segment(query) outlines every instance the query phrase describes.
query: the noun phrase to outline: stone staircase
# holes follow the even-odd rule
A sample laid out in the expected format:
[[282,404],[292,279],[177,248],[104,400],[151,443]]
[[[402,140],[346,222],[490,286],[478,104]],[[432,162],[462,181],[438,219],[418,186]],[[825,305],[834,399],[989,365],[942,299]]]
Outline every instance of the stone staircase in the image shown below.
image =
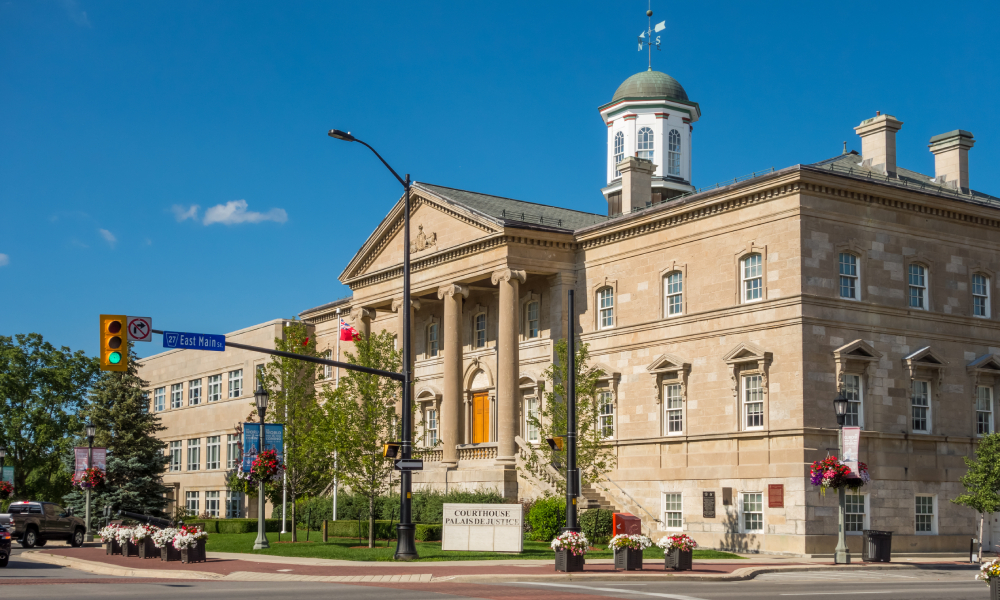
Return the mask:
[[585,485],[582,489],[582,496],[587,501],[584,503],[580,503],[579,509],[600,508],[605,510],[616,511],[617,509],[613,502],[606,497],[602,492],[602,490],[592,485]]

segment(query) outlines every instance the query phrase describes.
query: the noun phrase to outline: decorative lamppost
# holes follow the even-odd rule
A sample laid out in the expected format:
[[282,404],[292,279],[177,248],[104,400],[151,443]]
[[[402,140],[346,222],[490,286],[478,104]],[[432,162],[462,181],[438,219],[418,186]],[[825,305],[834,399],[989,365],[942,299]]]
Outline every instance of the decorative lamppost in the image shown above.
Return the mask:
[[[846,491],[845,486],[838,487],[839,517],[838,542],[835,551],[835,564],[850,564],[850,553],[847,547],[845,537],[846,505]],[[838,425],[840,428],[838,432],[838,459],[843,460],[843,428],[845,424],[849,401],[841,389],[833,402]]]
[[[253,549],[266,549],[270,547],[266,536],[265,525],[265,484],[263,480],[259,481],[258,495],[258,535],[253,547]],[[260,429],[258,447],[258,455],[264,450],[265,436],[265,417],[270,396],[259,381],[255,395],[255,401],[260,421]]]
[[[412,451],[412,413],[410,392],[412,385],[410,342],[411,333],[410,266],[410,175],[406,174],[405,179],[399,176],[374,148],[348,132],[332,129],[327,133],[332,138],[344,141],[360,143],[373,152],[403,186],[405,191],[403,215],[403,282],[403,317],[402,368],[404,376],[402,382],[402,424],[401,459],[410,459]],[[394,556],[396,560],[412,560],[419,557],[415,544],[415,527],[412,522],[411,511],[411,472],[404,470],[400,472],[401,484],[399,521],[397,527],[397,548]]]
[[[85,540],[89,542],[93,541],[93,536],[91,528],[91,489],[88,487],[85,492],[86,493],[85,506],[85,528],[86,526]],[[88,443],[88,454],[87,469],[93,468],[93,442],[97,427],[88,420],[85,426],[85,430]]]

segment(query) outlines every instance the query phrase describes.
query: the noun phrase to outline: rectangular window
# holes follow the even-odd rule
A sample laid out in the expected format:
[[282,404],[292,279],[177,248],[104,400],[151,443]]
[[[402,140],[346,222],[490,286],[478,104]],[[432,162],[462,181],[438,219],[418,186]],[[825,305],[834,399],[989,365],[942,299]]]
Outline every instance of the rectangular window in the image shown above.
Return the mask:
[[438,324],[432,323],[428,328],[428,357],[437,357],[439,352],[439,347]]
[[159,388],[155,389],[154,394],[154,410],[158,412],[166,410],[165,390],[164,386]]
[[681,393],[681,385],[677,384],[670,384],[665,386],[665,396],[666,400],[665,404],[666,412],[667,434],[678,434],[683,432],[683,403]]
[[752,302],[762,299],[762,256],[759,254],[752,254],[743,259],[742,270],[742,276],[743,302]]
[[683,311],[683,277],[681,272],[669,273],[666,279],[666,316],[680,315]]
[[742,493],[743,533],[763,532],[764,528],[763,513],[763,493],[750,492],[752,493]]
[[209,470],[221,468],[221,436],[212,436],[207,438],[206,443],[206,469]]
[[484,348],[486,345],[486,316],[483,312],[475,316],[474,336],[475,340],[474,342],[475,348]]
[[183,404],[183,384],[172,384],[171,387],[171,408],[174,409],[181,408]]
[[534,443],[539,442],[539,431],[537,422],[538,416],[538,399],[534,397],[525,398],[525,410],[526,420],[525,429],[527,441]]
[[178,472],[182,470],[183,452],[182,441],[170,441],[170,471],[174,472]]
[[851,374],[845,374],[845,382],[844,395],[849,401],[846,415],[845,416],[845,425],[853,427],[863,427],[863,395],[861,379],[861,375]]
[[930,382],[926,381],[916,380],[913,381],[912,390],[911,406],[912,412],[912,431],[917,432],[929,433],[930,429],[930,414],[931,408],[930,399]]
[[909,267],[909,306],[913,308],[922,309],[926,310],[926,270],[922,265],[912,264]]
[[845,511],[845,533],[859,533],[866,529],[866,495],[859,493],[855,493],[849,490],[846,492]]
[[438,441],[438,417],[436,409],[430,409],[426,411],[426,443],[428,447],[433,447],[437,445]]
[[599,329],[608,328],[614,326],[614,311],[613,288],[604,288],[598,292],[599,322]]
[[665,529],[679,531],[683,529],[682,497],[682,493],[664,493],[664,518],[663,520]]
[[599,419],[599,426],[602,438],[609,439],[614,437],[614,409],[613,396],[610,391],[605,391],[598,394],[598,401],[600,410]]
[[848,253],[839,253],[839,260],[840,286],[840,297],[850,299],[858,299],[857,289],[858,287],[858,260],[855,255]]
[[222,374],[210,376],[208,379],[208,402],[216,402],[222,399]]
[[762,379],[761,375],[749,375],[743,377],[743,404],[744,426],[747,430],[763,428],[763,400]]
[[980,274],[974,274],[972,278],[972,289],[974,305],[974,316],[986,318],[990,316],[989,311],[989,282],[988,278]]
[[935,503],[935,496],[931,495],[919,495],[915,497],[915,530],[917,534],[932,534],[936,533]]
[[240,492],[226,491],[226,519],[237,518],[242,518],[243,495]]
[[237,398],[243,395],[243,373],[242,368],[238,370],[230,371],[228,379],[229,389],[229,398]]
[[202,392],[202,380],[199,379],[189,381],[188,388],[189,406],[195,406],[201,404]]
[[255,377],[253,388],[251,390],[252,394],[258,387],[263,386],[263,375],[264,365],[260,364],[256,366],[254,371]]
[[985,386],[977,386],[976,408],[977,428],[977,435],[981,436],[993,433],[993,419],[992,402],[993,388]]
[[[323,365],[323,375],[324,379],[331,379],[333,375],[333,365]],[[323,354],[324,358],[328,360],[332,360],[332,350],[328,350]]]
[[539,335],[539,302],[529,302],[527,308],[527,338],[537,338]]
[[234,469],[239,465],[241,460],[240,443],[239,437],[235,434],[227,434],[227,469]]
[[210,517],[217,518],[219,517],[220,507],[220,491],[206,491],[205,498],[205,511]]
[[199,496],[201,492],[193,491],[195,492],[189,491],[186,494],[186,508],[189,514],[195,515],[199,515],[200,507]]
[[200,446],[200,439],[188,439],[188,461],[187,470],[191,471],[200,470],[201,461]]

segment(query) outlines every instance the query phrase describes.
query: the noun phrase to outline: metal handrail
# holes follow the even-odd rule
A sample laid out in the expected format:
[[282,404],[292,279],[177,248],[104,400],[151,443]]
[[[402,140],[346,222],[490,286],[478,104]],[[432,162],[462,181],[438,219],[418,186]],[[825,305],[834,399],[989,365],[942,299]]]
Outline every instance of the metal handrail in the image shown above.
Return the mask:
[[855,177],[867,179],[900,187],[945,194],[956,197],[963,200],[983,203],[989,205],[1000,206],[1000,199],[985,195],[977,195],[971,192],[967,193],[945,186],[915,180],[895,178],[887,174],[884,175],[878,172],[860,168],[847,167],[833,163],[826,165],[830,170],[844,173]]
[[550,224],[562,227],[562,219],[552,218],[520,211],[508,211],[504,209],[501,212],[501,218],[528,223]]
[[662,523],[662,521],[654,516],[640,504],[618,484],[606,476],[605,475],[605,479],[613,484],[627,497],[638,507],[649,516],[653,521],[658,523]]

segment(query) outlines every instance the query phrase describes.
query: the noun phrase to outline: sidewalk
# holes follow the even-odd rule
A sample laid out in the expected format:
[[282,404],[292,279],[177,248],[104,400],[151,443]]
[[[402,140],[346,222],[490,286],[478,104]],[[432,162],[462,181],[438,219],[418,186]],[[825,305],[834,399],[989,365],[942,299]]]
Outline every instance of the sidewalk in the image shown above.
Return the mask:
[[427,561],[419,563],[369,562],[270,556],[233,553],[208,553],[208,562],[191,564],[106,555],[103,547],[57,548],[22,553],[20,558],[57,565],[102,575],[151,578],[241,581],[305,581],[353,583],[556,581],[574,579],[725,581],[746,580],[763,573],[787,571],[812,571],[865,569],[977,569],[979,565],[938,557],[909,557],[893,563],[853,563],[849,565],[834,565],[829,559],[751,555],[745,560],[696,560],[692,571],[677,572],[664,570],[663,560],[646,560],[642,571],[614,571],[612,558],[587,560],[585,571],[571,574],[554,572],[554,560]]

